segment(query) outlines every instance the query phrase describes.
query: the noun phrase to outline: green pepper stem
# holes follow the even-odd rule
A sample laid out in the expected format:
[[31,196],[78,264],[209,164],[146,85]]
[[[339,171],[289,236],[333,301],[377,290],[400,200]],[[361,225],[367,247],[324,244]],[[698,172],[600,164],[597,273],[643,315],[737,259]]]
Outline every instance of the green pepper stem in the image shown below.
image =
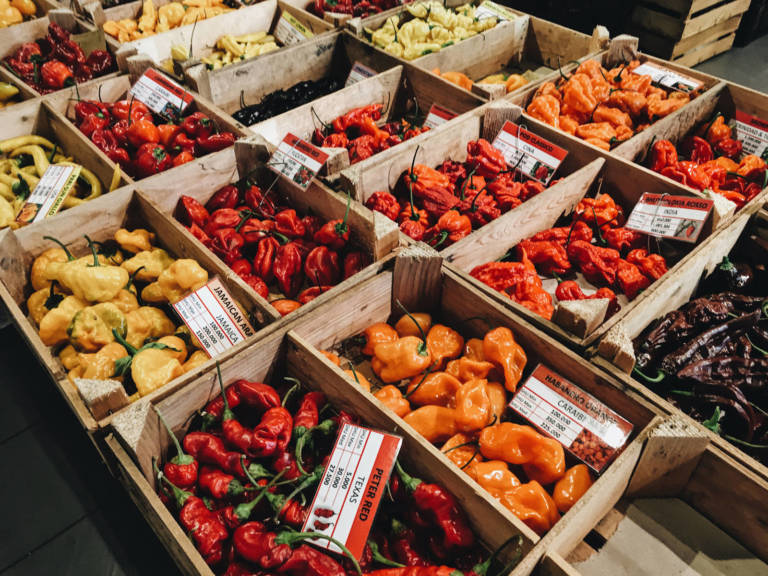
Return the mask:
[[443,454],[446,454],[452,451],[462,447],[471,446],[476,446],[478,445],[476,440],[472,440],[472,441],[465,442],[452,447],[446,450],[442,451]]
[[428,352],[426,346],[427,337],[423,329],[420,324],[408,310],[404,306],[399,299],[396,299],[395,302],[406,315],[413,321],[417,328],[421,336],[422,342],[419,348],[419,355],[426,356]]
[[233,419],[234,415],[232,411],[228,402],[223,384],[223,379],[220,367],[220,362],[216,361],[217,378],[219,385],[220,391],[224,406],[224,410],[222,416],[222,420],[228,420]]
[[118,329],[113,328],[112,331],[114,337],[116,341],[126,349],[130,355],[130,356],[134,356],[138,351],[135,347],[129,344],[124,338],[117,330]]
[[98,259],[98,254],[96,244],[92,241],[88,235],[84,235],[85,238],[88,244],[88,246],[91,251],[93,256],[94,262],[90,267],[100,267],[100,263]]
[[161,412],[154,404],[152,406],[160,421],[166,429],[174,444],[178,455],[172,460],[175,464],[182,465],[190,465],[195,460],[192,456],[185,453],[177,437],[174,433]]
[[423,482],[422,480],[411,476],[404,471],[398,459],[395,462],[395,467],[401,479],[407,488],[412,492]]
[[124,289],[129,290],[134,283],[136,275],[143,269],[145,269],[145,266],[141,266],[135,270],[129,277],[129,279],[124,288]]
[[47,235],[42,237],[43,238],[54,242],[60,246],[64,251],[69,261],[74,261],[75,259],[69,250],[66,245],[56,238]]
[[[252,500],[246,503],[238,504],[235,508],[235,515],[240,519],[244,521],[248,519],[252,511],[259,502],[268,494],[270,489],[275,485],[277,480],[285,473],[285,469],[282,470],[267,483],[259,494]],[[250,482],[252,479],[242,461],[241,459],[241,465],[245,473]],[[256,486],[255,482],[252,483]]]
[[723,437],[733,443],[750,448],[757,449],[768,449],[768,445],[756,444],[745,441],[730,435],[724,435]]
[[405,568],[405,565],[394,561],[387,558],[380,552],[379,547],[377,543],[371,540],[367,542],[369,548],[371,551],[371,557],[372,561],[377,563],[381,565],[396,568]]
[[434,365],[430,365],[425,372],[424,375],[417,385],[412,390],[408,391],[403,397],[407,399],[410,396],[417,391],[424,382],[432,370]]
[[178,487],[169,480],[158,467],[155,458],[152,458],[152,465],[157,477],[162,485],[163,480],[171,489],[178,506],[180,510],[186,502],[193,494]]
[[286,392],[283,397],[281,405],[284,407],[287,405],[288,401],[293,394],[300,388],[301,384],[299,380],[295,378],[285,376],[284,380],[295,383]]
[[652,383],[658,383],[662,381],[666,378],[666,374],[662,370],[658,369],[656,376],[650,377],[644,374],[637,366],[633,367],[633,372],[639,376],[647,382]]
[[337,539],[319,532],[302,532],[294,533],[284,532],[277,535],[275,539],[275,544],[284,544],[291,545],[295,543],[310,539],[323,539],[332,543],[342,550],[345,556],[347,556],[352,563],[358,576],[362,576],[362,570],[357,560],[348,548],[341,542]]

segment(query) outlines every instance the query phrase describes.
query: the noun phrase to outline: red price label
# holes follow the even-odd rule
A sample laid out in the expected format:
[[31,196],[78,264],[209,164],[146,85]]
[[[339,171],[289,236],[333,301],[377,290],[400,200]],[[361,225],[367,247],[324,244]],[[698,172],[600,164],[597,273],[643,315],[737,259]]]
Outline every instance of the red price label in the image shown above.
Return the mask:
[[644,193],[627,220],[625,227],[654,236],[680,240],[691,243],[695,243],[714,204],[713,200],[684,196]]
[[270,158],[267,165],[276,172],[283,175],[301,187],[306,189],[327,160],[329,156],[316,147],[292,134],[288,133]]
[[436,104],[434,104],[430,109],[424,122],[424,126],[433,129],[447,122],[457,116],[457,114]]
[[493,142],[493,146],[501,151],[509,165],[514,166],[525,175],[546,184],[550,182],[559,166],[567,155],[568,151],[555,145],[520,126],[511,122],[507,121]]

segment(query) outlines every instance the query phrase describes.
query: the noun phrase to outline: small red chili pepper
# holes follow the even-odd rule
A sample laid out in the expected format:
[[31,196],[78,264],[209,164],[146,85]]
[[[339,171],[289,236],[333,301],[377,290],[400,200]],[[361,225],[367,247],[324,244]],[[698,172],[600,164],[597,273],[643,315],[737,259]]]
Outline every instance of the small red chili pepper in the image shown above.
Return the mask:
[[194,112],[185,118],[180,126],[189,137],[194,139],[199,138],[205,138],[211,135],[214,129],[213,123],[210,118],[201,112]]
[[216,134],[212,134],[208,136],[201,136],[196,138],[195,141],[197,155],[199,156],[225,149],[234,145],[235,139],[235,135],[229,131]]
[[241,203],[241,194],[237,187],[230,185],[226,185],[213,194],[204,207],[212,214],[218,210],[226,208],[233,209]]
[[348,219],[351,203],[351,195],[348,194],[345,214],[343,219],[337,219],[327,222],[314,236],[314,241],[319,244],[323,244],[336,251],[341,251],[344,247],[349,239],[350,231],[348,223]]
[[155,408],[158,417],[170,436],[176,449],[176,456],[164,464],[163,471],[166,477],[175,485],[183,489],[192,488],[198,480],[198,462],[190,455],[185,453],[180,444],[177,437],[172,430],[159,410]]
[[280,289],[284,295],[290,298],[297,294],[303,281],[302,258],[303,248],[295,241],[277,247],[273,267],[273,273]]
[[177,206],[175,217],[185,225],[188,226],[195,224],[201,228],[205,227],[209,219],[210,215],[204,206],[198,201],[190,196],[182,195]]
[[248,452],[259,458],[271,457],[276,454],[284,451],[291,439],[293,419],[290,413],[282,406],[268,408],[257,426],[253,429],[253,440]]

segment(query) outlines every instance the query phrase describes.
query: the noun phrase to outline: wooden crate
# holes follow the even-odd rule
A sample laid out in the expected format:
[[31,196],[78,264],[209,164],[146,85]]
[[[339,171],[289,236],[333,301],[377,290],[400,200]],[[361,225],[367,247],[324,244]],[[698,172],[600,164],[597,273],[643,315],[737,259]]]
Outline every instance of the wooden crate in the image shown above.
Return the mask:
[[431,71],[438,68],[441,72],[456,71],[463,73],[476,83],[471,87],[473,92],[489,100],[507,96],[504,84],[483,84],[477,82],[491,74],[501,73],[519,73],[531,77],[528,84],[514,91],[518,92],[542,82],[556,80],[559,76],[558,68],[562,65],[595,54],[605,48],[608,42],[608,31],[600,26],[596,27],[592,36],[532,16],[517,26],[499,26],[486,32],[483,43],[466,41],[438,52],[426,55],[413,61],[416,66]]
[[[316,126],[315,112],[323,121],[328,122],[356,107],[379,103],[384,106],[382,121],[387,123],[418,107],[425,115],[435,103],[460,115],[482,105],[484,100],[421,69],[405,64],[396,67],[351,85],[331,94],[255,125],[249,129],[263,140],[270,152],[275,149],[289,132],[309,142]],[[350,165],[348,151],[344,148],[324,149],[330,156],[324,167],[323,174],[330,177]],[[400,149],[396,145],[355,165],[361,168],[379,163],[384,164]],[[447,123],[427,132],[431,134],[440,133],[450,135],[451,124]],[[416,145],[425,138],[426,133],[406,141]]]
[[716,0],[674,0],[670,2],[659,0],[648,0],[634,6],[631,18],[630,30],[639,37],[643,49],[654,55],[685,66],[693,66],[730,49],[733,44],[742,16],[749,8],[751,0],[734,0],[726,2],[720,2]]
[[[187,239],[176,224],[164,215],[145,197],[131,188],[127,187],[74,209],[69,218],[50,218],[33,227],[27,227],[2,236],[1,252],[6,256],[0,262],[0,294],[20,332],[51,376],[57,387],[88,432],[96,432],[106,427],[123,400],[117,389],[115,398],[108,398],[112,405],[104,405],[98,397],[99,402],[89,405],[69,381],[63,366],[53,350],[42,343],[34,323],[25,311],[27,298],[32,291],[28,281],[28,272],[35,257],[53,245],[45,236],[52,236],[67,244],[76,255],[86,253],[84,235],[89,235],[95,242],[111,238],[119,227],[141,227],[156,233],[157,244],[176,257],[196,259],[209,273],[209,277],[219,276],[231,295],[248,315],[256,330],[276,319],[273,311],[252,298],[240,283],[231,281],[233,273],[217,259]],[[183,375],[155,391],[146,397],[162,397],[179,388],[213,365],[210,360],[206,365]],[[248,341],[244,341],[219,357],[228,359],[244,348]],[[257,333],[251,340],[260,338]]]
[[[81,145],[92,153],[107,158],[90,140],[78,130],[74,123],[75,119],[74,108],[78,98],[114,102],[128,98],[132,83],[128,76],[123,75],[104,80],[91,82],[86,86],[60,91],[45,98],[46,104],[58,113],[64,123],[72,130],[78,133],[83,141]],[[195,97],[184,113],[202,112],[212,120],[217,130],[233,132],[237,138],[248,134],[246,128],[232,119],[232,118],[206,99],[193,92],[189,94]],[[195,159],[191,164],[197,166],[206,161],[210,154]],[[176,175],[181,167],[173,167],[160,174]],[[157,174],[141,180],[143,181],[157,177]]]
[[[588,58],[598,61],[608,69],[635,58],[643,62],[652,63],[702,82],[701,94],[687,104],[671,114],[655,122],[645,129],[611,150],[611,154],[624,158],[632,158],[638,149],[646,149],[656,137],[657,132],[662,133],[671,129],[686,115],[691,114],[712,96],[712,92],[721,81],[717,78],[680,65],[637,52],[637,39],[624,35],[611,39],[608,50],[598,55]],[[535,86],[519,95],[514,94],[507,97],[513,102],[526,108],[534,97]],[[543,125],[545,124],[525,113],[526,122],[532,125]],[[564,74],[569,75],[578,67],[575,63],[562,68]],[[584,143],[584,141],[567,133],[568,140]]]
[[[59,151],[73,158],[73,160],[92,172],[102,184],[102,198],[108,195],[111,182],[115,174],[116,166],[106,155],[96,148],[90,149],[83,134],[78,130],[44,98],[36,98],[0,110],[0,124],[3,128],[3,139],[33,135],[42,136],[59,145]],[[63,209],[57,214],[43,221],[29,224],[25,227],[34,230],[45,227],[47,222],[65,219],[73,210],[77,211],[79,207]],[[124,173],[120,178],[119,187],[131,181]]]
[[[346,199],[316,181],[305,191],[286,179],[278,177],[263,165],[268,158],[261,155],[262,149],[247,141],[238,141],[233,149],[217,154],[214,160],[200,166],[186,165],[174,173],[169,172],[141,182],[138,186],[146,197],[152,200],[158,211],[167,216],[168,225],[172,225],[185,240],[209,258],[219,260],[214,254],[173,218],[179,198],[183,195],[191,196],[204,204],[219,188],[248,176],[255,179],[264,190],[274,184],[273,190],[301,215],[311,212],[327,220],[343,218],[346,210]],[[366,253],[372,264],[362,271],[290,314],[289,318],[294,319],[316,308],[321,307],[338,293],[355,286],[365,278],[377,273],[399,241],[398,226],[379,213],[375,213],[353,202],[350,207],[349,222],[352,242],[358,246]],[[274,318],[280,318],[280,314],[266,300],[230,271],[230,282],[235,283]]]
[[714,238],[708,249],[695,255],[699,263],[696,268],[685,270],[660,280],[654,293],[644,302],[643,306],[631,311],[606,333],[597,346],[593,362],[601,368],[626,381],[628,386],[636,390],[665,412],[690,421],[704,433],[709,435],[713,443],[725,452],[744,460],[748,466],[768,478],[768,467],[746,454],[742,450],[689,417],[671,403],[631,376],[636,361],[632,342],[639,335],[655,320],[680,307],[692,299],[696,292],[701,278],[715,269],[730,252],[741,236],[751,231],[750,222],[756,220],[756,228],[763,230],[768,229],[768,213],[763,210],[756,215],[741,214],[724,230]]
[[[765,574],[768,569],[762,561],[768,560],[768,539],[764,530],[756,528],[768,521],[768,483],[765,477],[755,474],[738,459],[731,458],[685,422],[672,418],[650,432],[644,450],[623,467],[614,466],[602,480],[611,479],[602,493],[591,491],[571,509],[572,521],[565,525],[555,527],[510,575],[527,576],[532,573],[538,576],[579,576],[578,563],[594,554],[596,548],[616,535],[617,526],[627,515],[630,504],[644,498],[679,499],[712,522],[758,558],[749,559],[749,554],[723,542],[699,539],[689,555],[685,546],[668,546],[681,561],[690,565],[684,573],[720,573]],[[675,520],[675,501],[656,505],[655,521],[636,516],[632,545],[614,545],[610,551],[612,563],[605,573],[626,574],[651,573],[636,567],[648,566],[650,558],[656,551],[641,543],[643,537],[671,541],[696,531],[693,525]],[[699,556],[706,558],[708,554],[715,560],[723,560],[716,572],[707,570],[708,563],[696,561]],[[659,560],[654,558],[655,574],[681,573],[680,566],[658,568]],[[664,546],[656,540],[655,546]]]
[[[256,60],[250,60],[209,72],[203,65],[187,69],[187,83],[231,115],[241,108],[241,100],[250,105],[257,103],[266,96],[278,90],[285,90],[300,82],[332,77],[343,81],[347,78],[356,61],[378,72],[389,70],[400,63],[397,59],[374,49],[345,32],[337,31],[260,57]],[[271,74],[264,74],[263,70],[272,70]]]
[[[429,312],[437,322],[453,327],[466,338],[481,338],[492,327],[505,326],[513,332],[516,341],[525,350],[527,361],[523,381],[539,362],[567,378],[634,424],[634,429],[623,453],[606,469],[590,491],[602,492],[611,468],[640,451],[644,432],[654,424],[654,412],[640,396],[627,390],[616,380],[595,369],[587,361],[484,293],[443,263],[438,253],[421,243],[402,249],[395,262],[394,270],[384,272],[342,295],[322,309],[306,316],[292,327],[297,339],[318,350],[334,350],[344,357],[346,342],[372,324],[398,318],[402,313],[396,303],[401,302],[404,307],[413,312]],[[301,363],[296,370],[305,375],[316,373],[322,367],[342,376],[341,370],[322,355],[318,363]],[[444,464],[455,469],[455,465],[431,443],[427,448]],[[383,405],[378,405],[397,422],[400,429],[411,432],[410,426]],[[497,506],[512,524],[519,524],[520,520],[501,506]],[[486,492],[468,477],[463,477],[476,493]],[[367,362],[358,364],[357,368],[364,374],[371,374]],[[570,516],[566,514],[559,522],[568,524]],[[337,319],[335,323],[327,322],[329,315]],[[372,402],[379,402],[375,397],[369,396]]]
[[[220,364],[225,385],[239,378],[273,383],[279,387],[283,375],[298,378],[306,388],[322,391],[332,405],[358,416],[364,425],[395,433],[403,437],[400,458],[407,469],[427,481],[441,484],[453,493],[467,514],[471,526],[484,546],[492,550],[514,535],[522,534],[523,550],[530,550],[536,537],[515,518],[512,522],[488,496],[466,483],[461,473],[453,466],[445,466],[443,457],[389,412],[376,405],[368,394],[351,385],[344,375],[329,367],[323,356],[307,346],[293,333],[284,334],[274,332],[242,354]],[[157,407],[177,434],[183,433],[192,414],[219,394],[214,371],[198,378],[183,389],[160,401],[141,399],[126,412],[113,418],[113,435],[107,439],[108,455],[114,458],[117,476],[184,574],[209,576],[213,574],[177,521],[161,501],[154,488],[155,482],[150,459],[163,457],[172,443],[151,406]]]

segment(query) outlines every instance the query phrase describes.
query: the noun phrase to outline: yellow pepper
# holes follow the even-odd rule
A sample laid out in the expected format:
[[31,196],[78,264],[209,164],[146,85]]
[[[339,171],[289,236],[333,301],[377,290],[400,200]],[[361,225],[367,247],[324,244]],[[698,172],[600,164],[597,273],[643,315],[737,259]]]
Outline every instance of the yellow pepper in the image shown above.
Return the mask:
[[155,234],[144,229],[136,229],[131,231],[122,228],[117,230],[114,236],[115,240],[123,250],[133,253],[137,253],[151,250],[155,238]]
[[156,344],[168,346],[168,348],[147,347],[138,351],[133,358],[131,364],[131,375],[140,395],[144,396],[166,384],[184,373],[184,368],[182,364],[186,356],[186,346],[180,338],[173,336],[167,336],[158,340]]
[[111,342],[92,354],[84,353],[79,354],[79,377],[89,379],[121,379],[122,376],[115,376],[115,364],[117,360],[128,356],[128,353],[124,347],[116,342]]
[[63,365],[66,370],[70,371],[74,369],[78,366],[80,362],[79,358],[79,354],[71,344],[67,344],[59,353],[59,358]]
[[46,273],[48,266],[51,262],[61,263],[65,263],[69,260],[67,252],[62,248],[51,248],[42,252],[33,262],[30,274],[30,279],[32,286],[36,291],[50,286],[51,281]]
[[127,314],[139,308],[139,305],[135,294],[127,289],[123,289],[109,302],[115,305],[123,314]]
[[349,369],[343,371],[347,374],[347,375],[351,381],[355,382],[359,387],[368,392],[372,391],[371,390],[371,384],[367,378],[361,373],[355,370]]
[[125,261],[120,265],[135,279],[144,282],[152,282],[158,279],[161,273],[173,264],[174,260],[166,251],[160,248],[153,248],[150,250],[142,251],[136,254],[131,258]]
[[39,335],[43,343],[48,346],[55,346],[64,343],[68,341],[67,329],[75,314],[87,306],[87,302],[75,296],[67,296],[60,302],[58,306],[48,312],[42,319],[39,326]]
[[208,280],[208,273],[199,265],[197,261],[190,259],[178,259],[162,272],[158,278],[157,282],[150,284],[147,288],[156,284],[160,291],[164,300],[172,304],[179,301],[189,293],[200,288],[206,284]]
[[70,341],[77,350],[88,352],[95,352],[107,344],[115,340],[113,329],[124,337],[126,330],[126,317],[114,304],[106,302],[83,308],[74,315],[67,329],[67,333]]
[[132,346],[139,349],[147,340],[154,339],[174,334],[175,328],[174,324],[161,309],[147,306],[143,306],[126,314],[126,321],[127,329],[125,339]]
[[209,359],[208,354],[201,350],[195,350],[189,357],[183,365],[184,373],[189,372],[201,366],[206,363]]

